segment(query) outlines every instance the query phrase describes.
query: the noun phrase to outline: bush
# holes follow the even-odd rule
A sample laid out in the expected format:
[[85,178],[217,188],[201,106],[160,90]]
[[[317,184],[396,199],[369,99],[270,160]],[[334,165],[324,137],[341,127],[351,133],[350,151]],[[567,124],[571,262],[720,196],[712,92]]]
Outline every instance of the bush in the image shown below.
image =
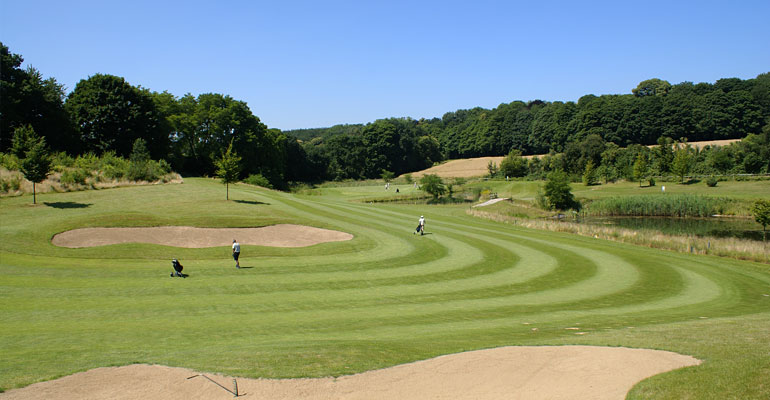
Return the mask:
[[0,178],[0,192],[6,193],[10,192],[14,192],[19,190],[21,186],[21,179],[19,176],[15,175],[7,178]]
[[169,174],[172,170],[171,166],[166,160],[162,159],[157,161],[152,161],[155,163],[155,167],[158,172],[160,175],[164,175]]
[[100,161],[99,157],[92,153],[86,153],[88,154],[81,155],[76,158],[74,163],[74,167],[91,171],[99,169]]
[[163,166],[158,162],[151,160],[150,161],[140,162],[130,162],[126,176],[129,181],[143,181],[152,182],[157,180],[167,173],[163,171],[168,165],[166,162]]
[[707,178],[706,183],[708,187],[716,187],[718,182],[718,180],[716,177],[712,176],[711,176]]
[[151,182],[159,180],[163,176],[169,173],[171,169],[169,164],[164,160],[157,161],[151,160],[145,161],[129,162],[128,169],[126,175],[127,179],[133,181],[144,181]]
[[102,157],[100,163],[100,169],[105,178],[113,180],[119,180],[127,175],[130,165],[128,161],[121,157],[116,156],[114,152],[107,152]]
[[18,157],[10,153],[0,153],[0,166],[1,166],[11,171],[18,171],[20,168],[20,161]]
[[85,185],[87,179],[91,176],[90,172],[82,168],[77,168],[73,169],[68,169],[62,172],[60,179],[61,184],[65,186],[80,185]]
[[273,189],[272,185],[267,178],[266,178],[261,174],[253,174],[243,180],[243,182],[249,184],[257,186],[265,187],[266,188]]
[[64,169],[60,167],[75,167],[75,159],[71,156],[64,152],[58,152],[52,155],[52,164],[55,168],[59,169],[64,170]]
[[116,165],[108,164],[103,167],[102,172],[104,176],[108,179],[115,180],[119,180],[124,177],[127,173],[127,168],[122,168]]

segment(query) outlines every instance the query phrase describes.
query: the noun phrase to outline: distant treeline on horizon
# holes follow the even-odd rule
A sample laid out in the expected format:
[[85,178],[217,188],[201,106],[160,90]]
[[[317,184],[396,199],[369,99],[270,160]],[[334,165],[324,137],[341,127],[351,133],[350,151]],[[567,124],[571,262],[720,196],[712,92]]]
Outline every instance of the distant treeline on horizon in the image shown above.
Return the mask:
[[136,139],[143,139],[153,159],[168,161],[174,170],[187,175],[214,175],[216,161],[230,144],[242,158],[242,176],[261,175],[277,188],[285,187],[290,182],[315,182],[325,180],[376,178],[386,172],[398,175],[423,169],[446,159],[507,155],[513,150],[525,155],[568,151],[571,144],[600,141],[622,147],[655,144],[664,139],[697,141],[744,138],[750,135],[770,136],[770,73],[763,73],[752,79],[724,78],[712,84],[685,82],[673,85],[664,80],[652,79],[641,82],[630,94],[583,96],[576,102],[514,101],[491,109],[477,108],[448,112],[441,118],[415,120],[407,117],[383,119],[364,124],[285,131],[267,128],[244,102],[225,94],[210,93],[177,97],[167,92],[155,92],[128,83],[120,76],[96,74],[80,81],[69,94],[54,78],[45,78],[34,68],[21,69],[23,58],[1,43],[2,67],[0,74],[0,152],[8,153],[16,129],[30,127],[56,152],[65,152],[71,155],[112,153],[127,158]]
[[[628,94],[585,95],[576,102],[516,101],[501,104],[492,110],[479,107],[448,112],[440,118],[425,119],[397,118],[412,122],[426,133],[438,139],[443,154],[449,159],[507,155],[511,149],[518,149],[525,155],[563,151],[567,143],[581,140],[591,134],[597,134],[605,140],[623,146],[634,144],[651,145],[657,143],[660,136],[676,140],[701,141],[743,138],[749,134],[758,134],[770,120],[770,73],[763,73],[753,79],[725,78],[713,84],[685,82],[673,85],[664,80],[650,79],[642,82]],[[368,124],[342,124],[326,128],[295,129],[282,131],[305,142],[340,135],[359,135]]]

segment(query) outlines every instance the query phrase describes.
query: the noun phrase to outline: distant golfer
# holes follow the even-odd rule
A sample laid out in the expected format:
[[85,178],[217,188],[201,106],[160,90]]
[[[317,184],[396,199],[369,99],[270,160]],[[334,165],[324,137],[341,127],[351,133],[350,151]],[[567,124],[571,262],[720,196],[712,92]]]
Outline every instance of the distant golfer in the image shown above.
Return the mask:
[[236,262],[236,268],[240,269],[239,261],[240,249],[240,245],[237,241],[236,239],[233,239],[232,249],[232,253],[233,257]]

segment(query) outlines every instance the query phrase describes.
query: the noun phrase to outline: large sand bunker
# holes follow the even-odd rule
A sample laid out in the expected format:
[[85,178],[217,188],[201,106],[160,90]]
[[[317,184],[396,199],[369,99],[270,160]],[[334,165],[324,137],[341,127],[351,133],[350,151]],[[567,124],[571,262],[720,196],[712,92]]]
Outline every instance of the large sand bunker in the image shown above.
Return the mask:
[[[274,380],[237,378],[238,398],[279,400],[322,399],[368,400],[383,399],[483,399],[571,399],[622,399],[633,385],[650,376],[686,366],[698,365],[700,361],[692,357],[664,351],[637,349],[582,346],[559,346],[555,347],[507,347],[455,354],[355,375],[332,378]],[[169,399],[233,399],[235,389],[232,377],[207,374],[215,383],[203,377],[188,378],[199,374],[189,369],[150,365],[130,365],[123,367],[100,368],[0,394],[0,399],[100,399],[126,400]]]
[[241,244],[280,247],[303,247],[328,242],[351,240],[353,236],[348,233],[306,226],[287,224],[281,224],[257,228],[202,228],[178,226],[122,228],[84,228],[63,232],[54,236],[52,240],[53,245],[74,248],[89,247],[125,243],[150,243],[177,247],[194,248],[226,246],[232,245],[232,239],[237,239]]

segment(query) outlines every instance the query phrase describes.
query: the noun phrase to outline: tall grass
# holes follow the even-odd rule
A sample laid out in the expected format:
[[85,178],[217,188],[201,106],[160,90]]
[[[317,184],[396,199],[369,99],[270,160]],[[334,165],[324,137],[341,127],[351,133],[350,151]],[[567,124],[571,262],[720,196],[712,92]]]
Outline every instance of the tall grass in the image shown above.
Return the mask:
[[678,235],[649,231],[642,231],[610,226],[601,226],[546,219],[519,218],[502,214],[476,210],[468,210],[468,214],[473,216],[490,220],[518,225],[528,228],[558,232],[563,232],[602,239],[673,251],[683,253],[706,254],[765,263],[770,263],[770,244],[751,240],[734,238],[701,237],[692,235]]
[[660,195],[628,196],[622,196],[602,199],[591,202],[586,207],[586,214],[604,216],[657,216],[680,217],[706,217],[723,213],[726,206],[731,200],[724,198],[719,198],[685,194],[669,195],[661,194]]

